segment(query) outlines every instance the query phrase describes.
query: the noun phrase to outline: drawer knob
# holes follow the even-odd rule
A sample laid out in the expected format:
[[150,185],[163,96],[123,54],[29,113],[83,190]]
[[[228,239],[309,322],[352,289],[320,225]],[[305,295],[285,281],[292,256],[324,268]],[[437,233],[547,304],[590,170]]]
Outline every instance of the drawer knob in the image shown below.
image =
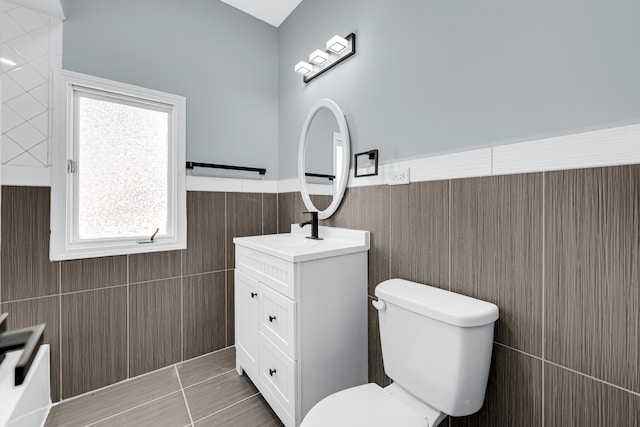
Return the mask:
[[272,322],[275,320],[276,320],[276,316],[271,316],[270,314],[269,319],[269,321]]
[[269,369],[269,373],[271,377],[272,376],[273,377],[276,373],[276,369]]
[[257,295],[257,293],[253,292],[251,292],[251,298],[255,298]]

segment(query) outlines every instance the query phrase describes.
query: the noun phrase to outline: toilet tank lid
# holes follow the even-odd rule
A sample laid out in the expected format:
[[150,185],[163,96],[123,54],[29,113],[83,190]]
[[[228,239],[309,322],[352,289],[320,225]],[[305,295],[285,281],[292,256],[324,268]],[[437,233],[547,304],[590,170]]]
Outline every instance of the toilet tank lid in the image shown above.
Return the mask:
[[470,327],[486,325],[497,320],[499,316],[498,307],[494,304],[430,286],[401,279],[391,279],[378,284],[375,290],[375,294],[379,299],[433,319],[459,327]]

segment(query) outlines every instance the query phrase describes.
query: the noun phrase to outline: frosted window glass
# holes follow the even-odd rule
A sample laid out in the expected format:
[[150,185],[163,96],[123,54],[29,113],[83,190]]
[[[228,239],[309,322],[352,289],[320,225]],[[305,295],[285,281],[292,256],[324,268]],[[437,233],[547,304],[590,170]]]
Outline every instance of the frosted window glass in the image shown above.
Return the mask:
[[77,97],[78,148],[77,166],[78,192],[78,234],[80,239],[95,239],[125,237],[150,237],[159,227],[159,235],[166,235],[168,215],[168,135],[169,113],[126,104],[82,96]]

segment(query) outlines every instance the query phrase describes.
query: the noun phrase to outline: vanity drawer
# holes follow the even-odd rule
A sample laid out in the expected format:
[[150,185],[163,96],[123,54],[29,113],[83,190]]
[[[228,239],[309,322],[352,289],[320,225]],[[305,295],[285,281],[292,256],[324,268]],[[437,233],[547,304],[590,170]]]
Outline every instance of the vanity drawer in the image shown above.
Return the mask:
[[290,358],[295,360],[296,358],[294,341],[295,337],[295,303],[282,295],[261,283],[260,290],[259,330],[267,337]]
[[269,391],[292,418],[295,418],[295,405],[296,363],[290,359],[278,348],[264,334],[260,333],[260,378],[265,386]]
[[290,298],[294,300],[294,264],[278,258],[244,247],[236,245],[236,268]]

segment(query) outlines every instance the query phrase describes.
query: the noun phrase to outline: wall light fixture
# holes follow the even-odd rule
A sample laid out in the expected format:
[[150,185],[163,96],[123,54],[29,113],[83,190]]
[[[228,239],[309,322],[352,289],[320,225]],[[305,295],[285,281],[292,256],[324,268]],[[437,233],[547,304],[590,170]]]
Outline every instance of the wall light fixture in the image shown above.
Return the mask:
[[313,68],[312,64],[310,64],[304,61],[300,61],[300,62],[296,64],[294,68],[295,72],[296,72],[300,74],[305,75],[309,73],[313,70]]
[[348,45],[348,41],[345,39],[337,35],[336,35],[330,39],[326,44],[326,48],[334,53],[338,54],[344,50]]
[[324,51],[322,51],[318,49],[317,49],[310,55],[309,56],[309,60],[313,63],[318,65],[322,65],[324,63],[329,60],[329,54]]
[[352,33],[345,38],[335,35],[326,44],[327,50],[323,51],[318,48],[309,55],[309,63],[302,61],[295,65],[294,70],[298,73],[303,75],[303,81],[307,83],[342,62],[356,53],[356,35]]

